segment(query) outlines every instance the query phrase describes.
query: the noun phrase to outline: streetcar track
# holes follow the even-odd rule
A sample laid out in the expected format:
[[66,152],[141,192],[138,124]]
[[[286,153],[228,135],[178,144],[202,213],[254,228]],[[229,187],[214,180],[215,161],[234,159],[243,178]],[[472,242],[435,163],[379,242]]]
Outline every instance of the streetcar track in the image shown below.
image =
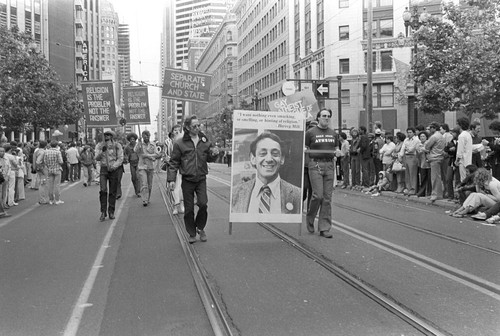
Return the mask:
[[[301,243],[272,224],[259,222],[258,224],[286,243],[300,252],[313,261],[317,263],[328,271],[348,284],[396,316],[400,318],[414,328],[425,335],[444,336],[450,336],[451,334],[441,329],[415,312],[395,300],[385,293],[381,292],[371,285],[351,273],[311,248]],[[225,202],[229,203],[228,197],[207,186],[208,191]]]
[[[291,236],[285,233],[272,224],[266,223],[257,223],[262,227],[325,268],[333,274],[352,286],[420,331],[427,335],[449,335],[449,333],[441,329],[409,308],[401,304],[387,294],[380,291],[376,288],[360,279],[324,256],[301,243]],[[469,287],[500,301],[500,286],[473,275],[454,268],[439,262],[398,246],[363,233],[339,222],[333,221],[332,226],[336,229],[383,249],[410,261]],[[404,223],[336,203],[337,206],[363,214],[395,223],[402,226],[460,244],[494,254],[500,254],[500,251],[482,246],[450,236]],[[207,188],[209,192],[225,202],[229,203],[229,197],[217,191],[213,188]],[[231,186],[226,180],[211,176],[212,179],[225,185]]]
[[416,231],[437,237],[446,240],[451,241],[455,243],[461,244],[491,253],[498,255],[500,255],[500,251],[487,247],[476,244],[451,236],[447,235],[428,229],[416,226],[411,224],[396,220],[394,220],[388,217],[365,211],[349,206],[341,204],[336,202],[332,202],[332,204],[340,208],[355,212],[371,217],[386,221]]
[[[171,194],[167,192],[166,188],[163,183],[159,183],[159,188],[167,211],[176,231],[197,289],[211,325],[215,336],[230,336],[234,335],[231,326],[232,325],[234,330],[238,330],[230,320],[224,313],[224,309],[218,299],[217,289],[212,289],[207,275],[203,267],[196,251],[192,245],[188,241],[186,232],[179,217],[173,215],[171,211],[172,199]],[[156,174],[158,179],[161,181],[163,180]]]

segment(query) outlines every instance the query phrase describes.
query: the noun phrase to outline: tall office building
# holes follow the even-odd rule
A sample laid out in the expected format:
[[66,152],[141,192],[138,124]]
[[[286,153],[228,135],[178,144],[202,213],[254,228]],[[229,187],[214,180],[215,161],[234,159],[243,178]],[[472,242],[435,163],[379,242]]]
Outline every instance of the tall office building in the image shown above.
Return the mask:
[[[121,101],[121,95],[120,72],[118,58],[118,50],[119,46],[118,39],[118,30],[119,22],[118,15],[115,11],[113,6],[108,0],[101,0],[100,28],[101,48],[100,54],[101,80],[113,80],[114,88],[115,105],[120,105]],[[117,109],[118,114],[121,109]]]
[[[283,81],[288,77],[290,70],[290,63],[289,52],[290,42],[289,31],[290,21],[289,6],[294,2],[286,0],[239,0],[235,5],[233,10],[237,18],[238,42],[237,56],[238,78],[237,84],[239,97],[249,97],[248,101],[253,101],[259,110],[267,110],[268,102],[275,100],[283,96],[281,88]],[[301,2],[297,0],[295,3]]]
[[128,24],[120,24],[118,28],[118,61],[122,86],[130,86],[130,37],[129,28]]
[[[162,77],[165,67],[194,70],[194,68],[189,68],[189,41],[195,39],[209,39],[217,29],[232,5],[236,1],[232,0],[200,0],[196,1],[188,0],[171,0],[169,10],[165,11],[165,16],[162,37],[162,46],[170,46],[167,48],[162,48]],[[165,123],[162,125],[158,125],[160,135],[163,128],[169,129],[173,124],[182,123],[182,117],[189,108],[189,102],[187,109],[181,101],[168,102],[162,102],[160,108],[159,121]],[[194,42],[190,45],[193,47],[200,44]],[[165,120],[160,119],[163,114],[165,116]],[[199,49],[194,54],[200,55]]]

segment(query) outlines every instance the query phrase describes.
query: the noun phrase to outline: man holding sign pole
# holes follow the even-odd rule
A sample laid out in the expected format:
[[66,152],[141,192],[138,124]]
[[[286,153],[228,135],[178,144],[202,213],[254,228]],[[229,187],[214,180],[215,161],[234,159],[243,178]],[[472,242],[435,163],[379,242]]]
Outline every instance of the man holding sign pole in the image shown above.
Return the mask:
[[[185,207],[184,221],[186,230],[189,235],[188,242],[192,243],[196,242],[196,235],[198,233],[202,242],[208,241],[204,229],[206,225],[208,216],[207,207],[208,200],[207,195],[206,175],[208,174],[208,166],[207,162],[214,162],[220,152],[214,146],[200,130],[200,123],[196,116],[191,116],[186,118],[184,125],[184,135],[174,143],[173,149],[169,163],[167,181],[171,190],[175,190],[177,170],[182,176],[182,189]],[[195,219],[194,206],[194,195],[196,192],[197,199],[198,211]]]

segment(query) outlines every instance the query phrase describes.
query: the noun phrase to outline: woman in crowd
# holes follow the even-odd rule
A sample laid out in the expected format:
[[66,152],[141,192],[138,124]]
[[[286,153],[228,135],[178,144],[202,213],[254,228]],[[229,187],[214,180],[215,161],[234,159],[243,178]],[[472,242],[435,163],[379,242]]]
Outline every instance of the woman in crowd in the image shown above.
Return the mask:
[[17,150],[17,156],[15,157],[17,161],[19,169],[18,170],[16,175],[15,190],[15,202],[18,202],[20,200],[25,200],[25,180],[26,170],[24,154],[23,150],[19,147]]
[[353,189],[360,189],[361,177],[361,172],[360,149],[360,142],[359,131],[353,127],[350,132],[351,136],[352,136],[352,140],[349,152],[351,172],[351,181]]
[[[393,171],[393,180],[397,183],[395,192],[398,193],[402,193],[405,188],[405,174],[404,170],[402,171]],[[400,151],[406,136],[404,133],[400,132],[399,131],[396,135],[395,142],[395,147],[392,153],[392,158],[393,156],[394,161],[398,159],[398,154]]]
[[454,217],[462,217],[476,210],[481,206],[487,209],[493,207],[496,203],[500,202],[500,181],[493,177],[489,171],[484,168],[480,168],[475,172],[474,181],[476,185],[476,192],[471,193],[464,202],[462,206],[451,214]]
[[446,191],[447,196],[449,200],[455,200],[454,191],[454,185],[457,186],[460,182],[460,176],[458,167],[455,164],[456,156],[457,152],[456,152],[458,144],[458,136],[460,132],[459,128],[455,128],[450,131],[453,139],[449,141],[445,147],[444,152],[447,153],[449,158],[446,176],[446,184],[444,187]]
[[392,155],[395,148],[394,137],[389,134],[385,136],[385,143],[382,147],[379,152],[380,152],[382,159],[383,171],[386,172],[386,175],[390,183],[392,184],[392,173],[388,173],[387,172],[390,172],[394,159]]
[[430,164],[427,159],[427,154],[424,145],[429,138],[429,134],[425,131],[421,131],[419,134],[420,145],[417,148],[418,165],[419,179],[420,183],[417,194],[418,197],[423,197],[430,196],[432,190],[431,181]]

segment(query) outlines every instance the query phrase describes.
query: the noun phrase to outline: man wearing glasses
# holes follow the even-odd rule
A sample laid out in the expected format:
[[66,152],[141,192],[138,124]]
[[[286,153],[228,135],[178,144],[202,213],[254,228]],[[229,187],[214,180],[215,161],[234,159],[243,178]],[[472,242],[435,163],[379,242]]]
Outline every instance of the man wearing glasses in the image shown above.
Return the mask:
[[[169,163],[167,181],[171,190],[175,190],[177,170],[182,175],[182,185],[181,185],[184,201],[185,210],[184,219],[186,231],[189,235],[188,241],[192,244],[196,241],[196,236],[198,232],[201,242],[206,242],[207,238],[204,229],[206,225],[208,216],[207,207],[206,175],[208,174],[208,162],[214,162],[217,158],[219,151],[214,146],[200,130],[200,123],[195,115],[187,117],[184,123],[184,133],[183,137],[175,141]],[[196,193],[197,199],[198,211],[195,218],[194,209],[194,194]]]
[[338,141],[334,130],[329,127],[330,120],[333,112],[329,109],[321,109],[317,115],[318,125],[308,130],[305,136],[305,147],[310,150],[308,166],[309,177],[313,192],[306,218],[307,228],[310,233],[314,233],[314,222],[319,209],[318,228],[321,237],[332,238],[332,234],[329,231],[331,227],[331,200],[333,192],[333,186],[335,170],[335,153],[338,149]]

